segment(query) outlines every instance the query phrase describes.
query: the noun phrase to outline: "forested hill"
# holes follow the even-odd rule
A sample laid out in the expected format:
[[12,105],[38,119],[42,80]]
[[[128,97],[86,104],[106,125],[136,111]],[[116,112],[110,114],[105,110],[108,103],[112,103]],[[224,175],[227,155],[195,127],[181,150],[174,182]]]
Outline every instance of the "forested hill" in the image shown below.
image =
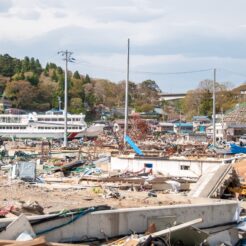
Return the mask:
[[[0,93],[1,97],[12,101],[12,106],[17,108],[35,111],[45,111],[54,108],[58,108],[58,97],[64,98],[64,72],[62,68],[53,63],[48,63],[43,68],[38,59],[26,57],[23,59],[17,59],[6,54],[0,56]],[[124,81],[116,83],[107,80],[90,78],[89,75],[82,75],[76,70],[73,74],[70,70],[68,73],[68,110],[72,113],[78,113],[82,112],[94,116],[97,108],[104,106],[111,108],[124,106],[125,86]],[[176,114],[181,112],[187,119],[191,119],[195,115],[212,115],[212,86],[213,82],[209,80],[203,80],[196,89],[189,91],[184,99],[176,102],[171,103],[167,101],[162,102],[162,107],[168,115]],[[160,90],[157,84],[152,80],[146,80],[141,83],[137,84],[133,82],[129,82],[129,105],[138,112],[147,112],[153,110],[154,106],[159,105],[158,96]],[[216,112],[225,112],[229,110],[239,103],[245,102],[245,96],[240,92],[246,90],[246,84],[244,83],[240,86],[232,90],[223,83],[216,83]]]
[[[30,110],[43,111],[53,108],[58,108],[58,96],[63,100],[64,90],[64,72],[62,68],[53,63],[48,63],[43,68],[38,59],[26,57],[23,59],[14,58],[7,54],[0,56],[0,92],[2,97],[11,100],[13,107]],[[69,111],[73,113],[88,112],[93,111],[96,105],[102,104],[108,107],[118,107],[124,105],[124,82],[114,83],[107,80],[90,78],[89,75],[82,75],[77,71],[68,73],[68,103]],[[129,86],[130,96],[129,95],[130,106],[134,107],[137,111],[146,111],[150,110],[158,103],[158,99],[157,95],[160,90],[157,84],[151,80],[146,80],[139,84],[130,82]]]

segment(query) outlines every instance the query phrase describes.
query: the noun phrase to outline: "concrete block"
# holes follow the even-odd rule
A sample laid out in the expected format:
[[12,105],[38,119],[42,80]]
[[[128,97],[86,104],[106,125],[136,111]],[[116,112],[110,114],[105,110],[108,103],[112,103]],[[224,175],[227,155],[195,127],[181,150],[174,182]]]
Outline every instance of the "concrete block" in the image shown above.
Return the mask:
[[33,237],[35,237],[36,236],[34,231],[30,223],[24,214],[21,214],[19,217],[7,226],[6,230],[1,232],[0,235],[0,239],[14,240],[23,232],[25,232],[29,234]]
[[228,230],[223,231],[213,234],[212,235],[208,237],[207,241],[209,245],[222,245],[220,244],[225,243],[227,245],[237,245],[237,244],[239,240],[238,230],[237,228],[233,228]]

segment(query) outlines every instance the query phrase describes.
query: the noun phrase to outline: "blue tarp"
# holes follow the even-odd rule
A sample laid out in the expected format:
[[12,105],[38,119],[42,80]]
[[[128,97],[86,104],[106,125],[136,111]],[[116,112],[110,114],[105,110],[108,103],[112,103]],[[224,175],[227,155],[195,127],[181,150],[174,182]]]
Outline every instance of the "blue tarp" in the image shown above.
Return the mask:
[[245,153],[246,155],[246,147],[241,147],[235,144],[230,144],[230,152],[233,154]]
[[143,157],[143,153],[133,141],[130,137],[126,135],[125,138],[125,140],[132,148],[138,155],[142,155]]

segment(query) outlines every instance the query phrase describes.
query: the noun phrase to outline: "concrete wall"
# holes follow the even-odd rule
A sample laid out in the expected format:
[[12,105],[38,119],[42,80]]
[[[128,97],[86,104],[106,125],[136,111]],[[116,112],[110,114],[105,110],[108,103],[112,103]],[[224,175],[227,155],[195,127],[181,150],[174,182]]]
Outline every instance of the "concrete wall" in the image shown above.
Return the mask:
[[[222,224],[229,223],[238,219],[238,202],[210,202],[206,204],[196,205],[192,204],[186,205],[177,205],[157,207],[138,208],[120,209],[95,212],[87,215],[81,218],[74,223],[45,234],[46,238],[50,241],[57,242],[68,241],[79,241],[94,237],[99,238],[113,237],[128,234],[132,232],[141,233],[147,229],[148,224],[148,220],[167,217],[174,216],[178,224],[186,222],[201,217],[204,221],[196,226],[202,228]],[[42,230],[58,225],[63,224],[70,219],[64,218],[58,220],[47,222],[41,225],[33,226],[36,233]]]
[[[153,163],[153,173],[161,173],[166,176],[183,177],[198,178],[212,167],[215,165],[221,165],[223,161],[216,160],[218,161],[200,160],[182,160],[178,159],[174,160],[170,159],[166,160],[159,158],[146,159],[138,158],[129,158],[111,157],[110,169],[111,171],[115,170],[126,171],[136,172],[144,168],[145,163]],[[184,168],[188,168],[188,170],[184,170]]]

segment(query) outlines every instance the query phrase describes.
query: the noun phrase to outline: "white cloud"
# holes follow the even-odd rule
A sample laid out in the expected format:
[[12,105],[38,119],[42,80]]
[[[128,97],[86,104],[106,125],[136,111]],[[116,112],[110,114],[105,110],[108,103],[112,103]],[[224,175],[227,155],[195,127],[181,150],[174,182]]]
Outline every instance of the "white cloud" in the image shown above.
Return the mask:
[[4,13],[9,12],[7,11],[11,8],[12,4],[12,1],[10,0],[1,0],[0,3],[0,13]]
[[[63,0],[0,0],[0,20],[1,24],[0,41],[2,52],[10,52],[14,56],[34,55],[43,61],[52,60],[58,49],[70,49],[76,52],[74,56],[81,60],[85,59],[91,63],[97,64],[97,68],[87,66],[88,71],[97,77],[102,76],[116,80],[124,79],[124,75],[115,71],[106,70],[106,66],[114,67],[110,70],[125,69],[125,57],[127,37],[131,38],[131,68],[140,70],[165,71],[189,70],[217,66],[225,66],[240,70],[245,68],[246,50],[245,45],[246,37],[245,0],[230,1],[226,0],[206,1],[188,0],[184,1],[176,0],[92,0],[88,1],[74,0],[67,1]],[[137,75],[132,75],[139,81],[145,77]],[[190,82],[199,78],[190,76]],[[153,76],[160,81],[163,78]],[[234,78],[227,75],[229,79]]]

